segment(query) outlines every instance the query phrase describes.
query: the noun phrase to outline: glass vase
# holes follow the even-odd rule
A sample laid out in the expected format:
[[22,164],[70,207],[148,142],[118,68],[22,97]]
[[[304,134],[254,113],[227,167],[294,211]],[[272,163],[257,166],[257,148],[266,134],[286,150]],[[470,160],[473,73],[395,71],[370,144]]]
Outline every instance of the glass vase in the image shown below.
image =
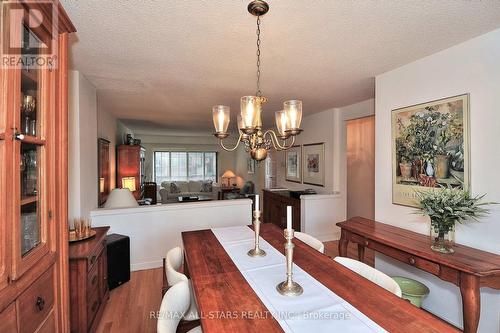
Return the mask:
[[454,253],[453,247],[454,243],[455,234],[453,229],[448,230],[440,228],[440,227],[433,223],[431,225],[430,238],[431,236],[431,249],[436,252],[447,254]]

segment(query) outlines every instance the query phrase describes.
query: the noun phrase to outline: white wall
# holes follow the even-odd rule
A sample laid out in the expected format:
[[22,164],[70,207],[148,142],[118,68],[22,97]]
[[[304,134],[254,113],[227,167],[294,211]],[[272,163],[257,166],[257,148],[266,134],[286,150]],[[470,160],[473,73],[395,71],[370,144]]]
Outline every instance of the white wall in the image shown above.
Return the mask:
[[82,74],[77,71],[69,71],[68,75],[69,91],[69,132],[68,136],[69,144],[69,169],[68,178],[69,212],[69,220],[76,217],[88,217],[91,210],[97,206],[97,142],[95,138],[97,137],[97,97],[95,88]]
[[178,246],[182,246],[181,232],[185,231],[200,230],[221,227],[251,224],[251,200],[244,199],[240,200],[231,200],[172,204],[153,206],[143,206],[135,208],[109,209],[98,209],[91,212],[93,226],[110,226],[109,234],[114,233],[130,236],[131,266],[131,271],[162,267],[162,260],[169,249]]
[[107,140],[110,142],[109,147],[110,178],[110,190],[115,189],[116,177],[116,145],[121,142],[117,140],[117,121],[115,117],[110,113],[101,109],[98,110],[97,125],[97,134],[98,138],[102,138]]
[[[392,204],[391,149],[391,110],[411,105],[466,93],[470,93],[471,153],[471,189],[473,194],[487,193],[487,200],[500,202],[500,179],[498,172],[500,161],[500,114],[499,110],[500,96],[500,29],[489,33],[376,77],[376,220],[425,234],[429,234],[429,219],[411,214],[413,209]],[[381,256],[377,256],[376,267],[390,274],[400,274],[416,278],[430,287],[432,293],[424,302],[424,308],[461,327],[462,319],[460,295],[458,288],[435,277]],[[456,242],[487,251],[500,254],[500,209],[495,207],[490,217],[482,219],[480,223],[473,223],[463,226],[458,226],[456,233]],[[481,288],[481,316],[479,332],[498,332],[500,325],[500,292],[487,288]]]
[[342,209],[345,202],[340,194],[320,194],[316,195],[305,195],[301,196],[301,231],[311,235],[323,242],[340,239],[340,228],[336,227],[335,223],[340,222],[345,220],[345,210]]

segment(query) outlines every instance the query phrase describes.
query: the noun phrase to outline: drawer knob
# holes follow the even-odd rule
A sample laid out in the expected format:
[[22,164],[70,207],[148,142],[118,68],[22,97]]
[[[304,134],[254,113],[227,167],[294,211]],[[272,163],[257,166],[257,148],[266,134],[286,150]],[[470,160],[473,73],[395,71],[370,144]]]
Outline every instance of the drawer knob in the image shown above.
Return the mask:
[[36,302],[36,308],[40,311],[42,311],[43,310],[45,305],[45,301],[42,297],[38,296]]
[[412,265],[414,265],[416,262],[414,258],[412,256],[409,260],[409,263]]
[[369,241],[367,240],[365,240],[364,245],[367,246],[369,245]]

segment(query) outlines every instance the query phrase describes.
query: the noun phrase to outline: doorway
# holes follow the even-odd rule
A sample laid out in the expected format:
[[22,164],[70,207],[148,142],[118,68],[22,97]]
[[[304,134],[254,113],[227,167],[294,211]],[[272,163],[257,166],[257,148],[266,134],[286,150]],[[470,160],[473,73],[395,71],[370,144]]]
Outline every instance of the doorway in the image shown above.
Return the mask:
[[370,116],[346,121],[347,144],[347,218],[358,216],[374,219],[375,213],[375,116]]

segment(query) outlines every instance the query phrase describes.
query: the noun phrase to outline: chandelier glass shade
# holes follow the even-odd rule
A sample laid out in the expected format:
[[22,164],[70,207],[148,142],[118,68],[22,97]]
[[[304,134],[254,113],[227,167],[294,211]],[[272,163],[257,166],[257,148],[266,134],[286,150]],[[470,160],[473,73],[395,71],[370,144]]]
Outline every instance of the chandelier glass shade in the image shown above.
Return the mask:
[[237,118],[239,137],[234,147],[228,148],[223,144],[223,140],[229,136],[228,127],[230,120],[230,110],[229,106],[217,105],[213,107],[213,119],[215,130],[214,136],[218,138],[221,147],[227,151],[233,151],[237,149],[239,145],[243,143],[253,159],[259,161],[264,160],[268,154],[268,150],[273,148],[278,151],[290,149],[294,145],[296,136],[302,131],[300,127],[302,116],[302,102],[299,100],[291,100],[283,102],[283,110],[277,111],[275,115],[276,127],[277,131],[271,129],[264,131],[262,129],[262,119],[263,105],[267,102],[267,98],[262,96],[260,88],[260,53],[260,17],[267,13],[269,6],[265,1],[259,0],[254,0],[248,6],[248,11],[253,15],[257,17],[257,93],[253,96],[245,96],[240,98],[240,114]]

